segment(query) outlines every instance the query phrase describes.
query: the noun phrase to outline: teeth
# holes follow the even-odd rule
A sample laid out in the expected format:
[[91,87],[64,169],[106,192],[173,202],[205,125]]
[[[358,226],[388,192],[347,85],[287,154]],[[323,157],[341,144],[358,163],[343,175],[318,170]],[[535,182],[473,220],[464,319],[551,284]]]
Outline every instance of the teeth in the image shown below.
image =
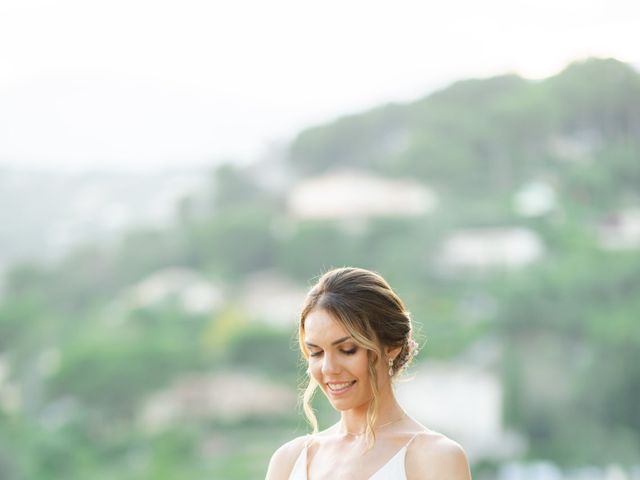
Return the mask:
[[329,383],[327,384],[330,389],[335,391],[340,390],[341,390],[350,386],[354,382],[347,382],[345,383]]

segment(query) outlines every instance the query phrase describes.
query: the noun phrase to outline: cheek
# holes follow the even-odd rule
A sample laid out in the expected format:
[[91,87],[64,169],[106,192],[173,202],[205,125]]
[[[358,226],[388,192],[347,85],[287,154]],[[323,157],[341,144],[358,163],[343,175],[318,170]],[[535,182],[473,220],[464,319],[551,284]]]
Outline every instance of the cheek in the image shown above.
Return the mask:
[[363,381],[367,381],[369,376],[368,358],[367,351],[363,349],[362,351],[353,356],[351,367],[352,371]]
[[311,377],[315,379],[318,383],[322,383],[322,363],[314,359],[310,359],[308,363],[308,372]]

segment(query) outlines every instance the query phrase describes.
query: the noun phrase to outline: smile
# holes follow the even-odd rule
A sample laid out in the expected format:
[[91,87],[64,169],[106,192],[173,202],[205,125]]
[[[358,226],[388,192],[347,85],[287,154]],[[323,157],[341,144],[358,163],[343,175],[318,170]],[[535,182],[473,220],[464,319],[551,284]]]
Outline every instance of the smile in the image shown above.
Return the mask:
[[331,393],[335,395],[338,395],[343,393],[350,389],[356,382],[356,380],[354,380],[350,382],[334,383],[327,383],[327,386]]

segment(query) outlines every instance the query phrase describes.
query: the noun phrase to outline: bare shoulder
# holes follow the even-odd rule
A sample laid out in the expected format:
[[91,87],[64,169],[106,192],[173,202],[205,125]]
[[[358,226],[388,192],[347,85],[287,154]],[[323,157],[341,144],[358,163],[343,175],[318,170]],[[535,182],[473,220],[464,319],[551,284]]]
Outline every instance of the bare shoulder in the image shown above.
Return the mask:
[[417,435],[408,447],[405,466],[408,480],[470,480],[471,478],[467,457],[462,447],[454,441],[439,433],[427,429]]
[[292,470],[296,460],[304,447],[307,436],[300,436],[286,443],[277,449],[271,458],[266,476],[266,480],[286,480],[289,476]]

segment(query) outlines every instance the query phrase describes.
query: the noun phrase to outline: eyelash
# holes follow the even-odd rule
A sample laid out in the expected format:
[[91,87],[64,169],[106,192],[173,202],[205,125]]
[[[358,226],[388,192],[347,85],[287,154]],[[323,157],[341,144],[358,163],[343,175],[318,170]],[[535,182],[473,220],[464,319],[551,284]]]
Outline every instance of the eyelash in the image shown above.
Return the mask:
[[[354,348],[347,350],[340,350],[343,354],[348,355],[354,355],[357,351],[357,347],[354,347]],[[324,352],[320,351],[318,352],[310,353],[309,356],[312,357],[317,357],[322,353]]]

